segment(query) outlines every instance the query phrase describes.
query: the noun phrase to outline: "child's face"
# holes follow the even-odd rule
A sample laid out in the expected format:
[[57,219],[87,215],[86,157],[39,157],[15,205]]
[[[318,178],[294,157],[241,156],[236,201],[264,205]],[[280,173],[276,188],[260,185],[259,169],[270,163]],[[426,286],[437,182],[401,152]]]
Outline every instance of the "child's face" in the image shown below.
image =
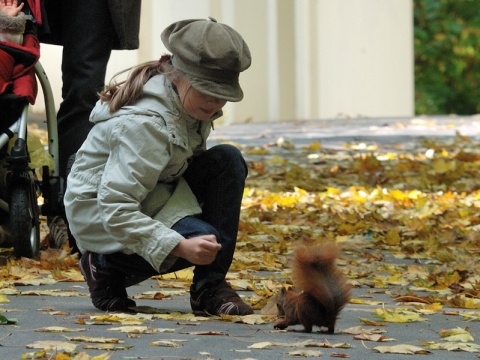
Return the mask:
[[221,110],[227,101],[216,98],[202,93],[193,88],[185,77],[174,82],[177,88],[178,94],[186,112],[195,119],[206,121],[210,120],[215,113]]

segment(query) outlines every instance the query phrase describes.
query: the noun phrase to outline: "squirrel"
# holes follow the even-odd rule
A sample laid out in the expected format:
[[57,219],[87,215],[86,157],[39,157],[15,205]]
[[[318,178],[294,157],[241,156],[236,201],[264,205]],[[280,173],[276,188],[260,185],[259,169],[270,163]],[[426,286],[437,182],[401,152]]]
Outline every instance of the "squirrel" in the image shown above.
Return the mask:
[[339,313],[351,298],[351,285],[347,283],[345,277],[337,267],[336,262],[339,250],[335,243],[326,243],[317,245],[300,247],[295,252],[292,265],[292,278],[294,287],[298,288],[303,291],[298,293],[294,290],[283,287],[277,304],[278,314],[281,318],[275,322],[274,329],[285,329],[291,325],[301,324],[304,328],[303,332],[310,333],[314,325],[320,327],[326,327],[329,333],[334,333],[335,325]]

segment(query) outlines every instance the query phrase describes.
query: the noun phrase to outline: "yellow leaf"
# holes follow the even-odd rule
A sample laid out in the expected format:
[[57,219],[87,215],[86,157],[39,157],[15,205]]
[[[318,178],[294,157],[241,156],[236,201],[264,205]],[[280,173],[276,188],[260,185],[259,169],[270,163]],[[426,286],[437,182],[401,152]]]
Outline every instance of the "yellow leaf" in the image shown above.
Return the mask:
[[444,307],[439,303],[433,303],[431,304],[430,304],[424,307],[424,309],[428,310],[437,311],[441,310]]
[[353,298],[355,299],[351,299],[350,302],[351,304],[355,304],[372,305],[380,305],[384,303],[380,301],[367,300],[363,299]]
[[49,326],[51,327],[46,327],[39,329],[34,330],[37,332],[50,332],[54,333],[61,332],[77,332],[86,331],[86,329],[84,328],[68,328],[56,326]]
[[399,232],[400,231],[396,228],[393,228],[389,230],[385,237],[386,243],[389,245],[396,245],[400,243],[401,242],[401,238]]
[[475,320],[480,321],[480,312],[462,312],[461,315],[464,319],[469,320]]
[[114,344],[123,343],[124,341],[120,339],[116,338],[96,337],[78,336],[74,337],[70,337],[64,336],[70,341],[80,342],[101,343],[105,343]]
[[416,346],[405,344],[398,344],[400,345],[388,346],[380,346],[373,348],[373,350],[382,353],[408,354],[410,355],[417,354],[428,354],[431,352],[427,350]]
[[110,351],[127,350],[128,350],[134,347],[131,345],[120,345],[120,346],[113,344],[107,344],[102,343],[98,344],[94,344],[96,345],[88,344],[83,346],[84,349],[106,350]]
[[231,320],[236,323],[241,323],[253,325],[258,324],[263,324],[270,323],[271,319],[262,315],[252,314],[253,315],[240,316],[236,316]]
[[410,312],[400,309],[392,309],[392,310],[385,308],[375,309],[375,315],[379,318],[384,321],[396,323],[404,323],[420,321],[425,321],[425,319],[420,317],[420,315],[416,313]]
[[469,342],[473,342],[474,340],[473,336],[465,329],[463,329],[458,327],[456,328],[444,330],[439,331],[439,335],[447,341],[452,342],[461,342],[465,343]]
[[342,193],[342,191],[340,189],[331,187],[326,187],[327,193],[327,194],[332,195],[338,195]]
[[456,162],[451,160],[446,160],[442,158],[438,158],[433,160],[433,169],[436,173],[441,174],[456,170]]
[[448,342],[437,343],[433,342],[421,342],[421,344],[430,349],[435,350],[459,351],[463,351],[467,352],[476,353],[480,351],[480,344],[470,343]]
[[158,276],[158,278],[163,279],[169,279],[179,281],[179,280],[184,281],[191,281],[193,278],[193,268],[189,268],[182,270],[171,273],[165,274]]
[[57,351],[64,351],[70,353],[71,353],[76,349],[77,345],[70,342],[54,341],[37,341],[33,343],[26,345],[27,348],[34,349],[41,349],[48,350],[53,349]]
[[384,326],[388,323],[384,322],[381,322],[369,319],[363,318],[359,318],[360,322],[366,325],[375,326]]
[[322,146],[320,142],[318,141],[313,141],[306,149],[306,150],[311,151],[316,151],[320,149],[321,149]]

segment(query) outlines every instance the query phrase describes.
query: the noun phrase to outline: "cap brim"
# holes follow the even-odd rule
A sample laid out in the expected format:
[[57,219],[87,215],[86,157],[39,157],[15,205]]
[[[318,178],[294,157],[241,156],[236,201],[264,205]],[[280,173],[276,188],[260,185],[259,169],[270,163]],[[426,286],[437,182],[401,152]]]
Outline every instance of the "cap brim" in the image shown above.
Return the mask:
[[196,78],[187,74],[187,77],[191,86],[201,93],[220,99],[232,102],[240,102],[243,98],[243,92],[239,84],[240,83],[220,83],[207,80],[203,79]]

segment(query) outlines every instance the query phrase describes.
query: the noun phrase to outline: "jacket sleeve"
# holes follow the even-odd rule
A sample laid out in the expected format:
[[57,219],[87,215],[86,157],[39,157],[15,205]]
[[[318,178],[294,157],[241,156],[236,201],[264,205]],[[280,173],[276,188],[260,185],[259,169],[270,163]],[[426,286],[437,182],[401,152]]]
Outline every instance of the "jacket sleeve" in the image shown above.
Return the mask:
[[109,138],[110,154],[99,186],[97,203],[103,225],[107,232],[127,249],[142,256],[158,271],[160,266],[168,255],[183,237],[161,222],[141,212],[141,203],[155,187],[160,174],[166,167],[171,156],[171,145],[165,132],[160,131],[161,125],[155,122],[136,117],[127,121],[123,121],[116,125]]

